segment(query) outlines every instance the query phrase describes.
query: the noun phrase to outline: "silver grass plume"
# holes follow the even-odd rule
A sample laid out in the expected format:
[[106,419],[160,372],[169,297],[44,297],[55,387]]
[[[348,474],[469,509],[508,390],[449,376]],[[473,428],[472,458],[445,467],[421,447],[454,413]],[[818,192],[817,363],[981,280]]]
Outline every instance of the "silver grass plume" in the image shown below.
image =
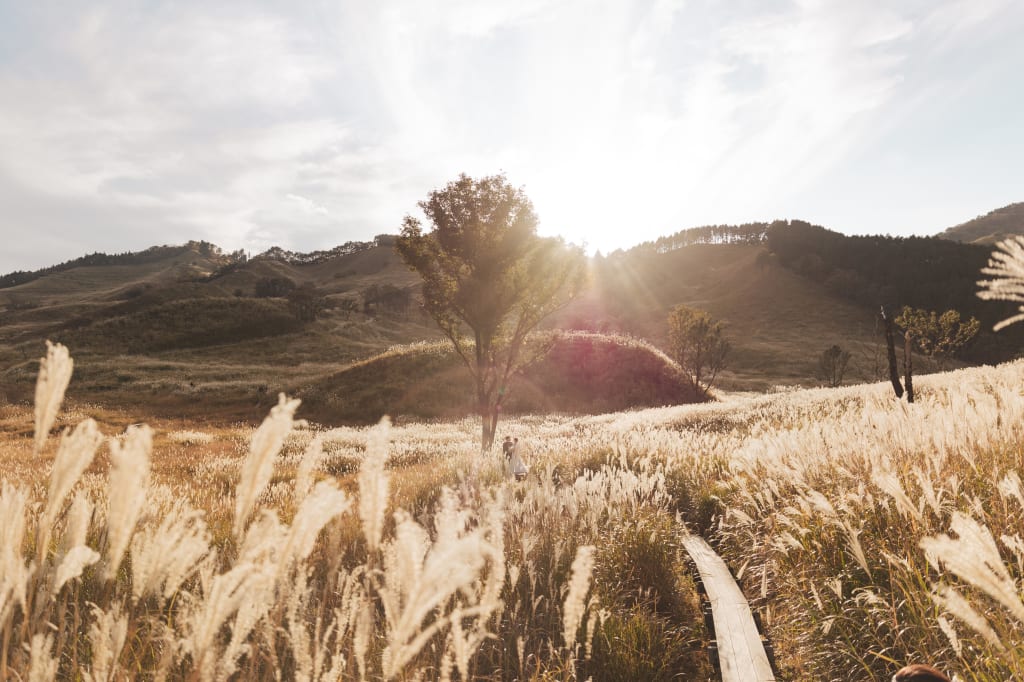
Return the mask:
[[247,577],[244,598],[238,607],[230,627],[231,638],[227,646],[221,654],[217,663],[217,680],[226,680],[237,672],[238,661],[249,649],[248,641],[250,634],[275,604],[275,585],[277,577],[275,567],[264,563],[258,565],[255,571]]
[[280,522],[275,510],[262,510],[248,527],[239,549],[237,563],[243,562],[260,563],[275,560],[284,544],[289,528]]
[[937,620],[940,629],[944,634],[958,657],[962,655],[963,646],[950,620],[943,615],[938,615]]
[[64,539],[65,547],[70,548],[85,545],[93,511],[93,505],[87,493],[79,491],[73,499],[66,517],[66,526]]
[[56,596],[67,582],[79,577],[86,567],[96,563],[100,558],[99,553],[86,545],[80,545],[70,549],[62,559],[57,569],[51,595]]
[[108,611],[104,611],[98,607],[93,608],[93,622],[89,628],[89,636],[92,652],[90,670],[84,673],[85,681],[90,682],[113,682],[119,672],[117,662],[125,645],[128,627],[128,615],[123,613],[119,605],[115,605]]
[[353,653],[360,680],[366,680],[368,671],[366,660],[373,628],[373,615],[371,611],[371,602],[364,597],[357,606],[358,612],[356,616],[353,637]]
[[575,648],[577,630],[579,629],[585,610],[585,598],[590,586],[591,576],[594,564],[594,546],[580,546],[577,550],[572,566],[572,575],[563,608],[563,636],[566,648],[571,651]]
[[0,632],[4,628],[13,614],[15,606],[24,608],[26,597],[26,586],[29,576],[29,570],[22,555],[22,546],[25,535],[27,494],[22,489],[14,487],[5,480],[0,488]]
[[304,561],[312,551],[319,533],[332,519],[346,511],[352,505],[346,494],[337,488],[333,481],[322,481],[315,486],[312,492],[304,500],[295,515],[280,559],[285,567],[292,561]]
[[295,492],[294,499],[299,504],[308,495],[313,483],[314,473],[324,458],[323,437],[317,434],[306,448],[297,470],[295,485]]
[[308,581],[308,577],[305,571],[298,571],[286,605],[286,617],[288,624],[286,631],[295,662],[295,668],[294,675],[296,680],[308,681],[316,679],[314,675],[314,655],[311,651],[311,639],[306,624],[304,615],[308,604],[310,591]]
[[34,446],[36,454],[41,451],[57,415],[73,371],[73,361],[66,347],[60,344],[54,344],[46,340],[47,355],[40,359],[40,366],[35,391],[35,437]]
[[263,567],[247,562],[236,565],[228,572],[214,577],[204,594],[204,598],[193,607],[185,619],[187,636],[182,643],[183,652],[191,656],[193,667],[198,671],[201,680],[213,680],[217,668],[218,656],[216,645],[218,634],[229,617],[238,611],[241,606],[252,598],[251,588],[265,578]]
[[[478,617],[487,619],[497,604],[481,604],[460,608],[456,605],[451,613],[444,614],[444,606],[458,594],[466,599],[477,591],[482,572],[490,559],[493,564],[495,554],[482,529],[478,528],[466,534],[447,534],[431,545],[427,532],[401,509],[395,514],[396,522],[395,539],[387,548],[385,555],[384,585],[379,590],[388,626],[388,644],[382,655],[384,678],[396,677],[428,641],[456,618]],[[423,623],[432,614],[434,619],[424,628]]]
[[313,633],[310,633],[306,615],[309,611],[312,594],[305,571],[298,571],[286,605],[287,635],[295,662],[294,679],[298,682],[335,682],[340,679],[346,663],[344,654],[339,651],[332,652],[331,641],[340,642],[339,627],[337,619],[325,624],[323,618],[317,617],[313,625]]
[[239,484],[236,490],[235,516],[233,530],[234,536],[239,537],[259,495],[270,481],[273,470],[273,462],[293,426],[293,417],[300,403],[298,399],[288,400],[282,392],[277,404],[255,433],[251,442],[248,456],[243,464]]
[[379,547],[383,528],[389,493],[389,474],[384,470],[388,454],[388,441],[390,433],[390,420],[385,416],[376,427],[368,434],[366,450],[358,478],[359,494],[359,512],[369,551],[374,553]]
[[980,524],[970,517],[960,512],[954,512],[951,528],[959,537],[954,539],[947,535],[924,538],[919,542],[929,562],[938,569],[941,565],[969,584],[983,591],[1007,609],[1020,623],[1024,624],[1024,605],[1021,601],[1016,584],[1003,562],[994,539],[987,527]]
[[[982,280],[976,283],[983,289],[976,294],[980,298],[986,300],[1000,300],[1024,303],[1024,236],[1018,235],[998,243],[988,262],[988,267],[982,269],[982,274],[993,275],[994,279]],[[1018,307],[1019,313],[996,324],[992,330],[998,331],[1012,324],[1024,320],[1024,304]]]
[[970,627],[981,636],[995,649],[1000,652],[1005,652],[1005,647],[992,627],[984,616],[976,611],[967,600],[954,588],[947,585],[939,585],[931,596],[935,604]]
[[65,432],[62,436],[52,468],[46,506],[41,521],[38,540],[39,546],[38,553],[40,561],[47,553],[51,530],[62,509],[65,498],[84,472],[91,464],[97,450],[103,439],[95,421],[87,418],[69,433]]
[[904,516],[909,516],[919,523],[923,518],[922,512],[915,506],[906,493],[897,475],[888,467],[876,469],[872,472],[871,479],[874,484],[893,499],[900,514]]
[[27,678],[28,682],[51,682],[55,680],[59,661],[52,656],[53,636],[49,634],[37,634],[32,637],[29,649],[29,668]]
[[158,595],[169,601],[183,582],[193,573],[208,554],[210,538],[202,513],[187,506],[181,507],[176,506],[166,511],[157,528],[144,527],[134,534],[131,544],[132,595],[136,601],[150,595]]
[[147,426],[129,428],[123,443],[114,440],[110,442],[110,454],[112,466],[109,475],[107,534],[107,554],[104,576],[108,580],[116,574],[145,504],[152,446],[152,430]]

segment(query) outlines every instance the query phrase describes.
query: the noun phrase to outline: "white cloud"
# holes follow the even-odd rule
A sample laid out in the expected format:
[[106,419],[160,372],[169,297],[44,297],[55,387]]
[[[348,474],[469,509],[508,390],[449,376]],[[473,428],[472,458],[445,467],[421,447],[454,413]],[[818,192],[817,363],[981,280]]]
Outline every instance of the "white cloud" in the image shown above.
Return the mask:
[[329,212],[327,208],[305,197],[294,194],[289,194],[285,197],[297,205],[300,210],[308,214],[323,215],[328,215]]
[[[79,256],[81,238],[67,239],[67,253],[42,253],[63,236],[88,230],[94,251],[145,247],[151,243],[206,238],[231,248],[278,244],[298,249],[318,248],[397,229],[401,219],[426,193],[464,171],[475,175],[503,170],[536,201],[543,228],[608,250],[696,224],[777,217],[768,212],[799,205],[811,187],[917,115],[964,92],[972,72],[968,57],[982,35],[986,46],[1008,40],[1024,14],[1008,0],[886,3],[881,0],[717,3],[712,0],[425,2],[403,0],[368,3],[352,1],[334,4],[206,3],[145,4],[114,2],[52,12],[27,4],[11,22],[0,12],[0,31],[27,31],[26,50],[0,58],[0,194],[15,211],[2,230],[21,230],[40,245],[39,257],[0,255],[0,272]],[[952,54],[963,67],[947,69]]]

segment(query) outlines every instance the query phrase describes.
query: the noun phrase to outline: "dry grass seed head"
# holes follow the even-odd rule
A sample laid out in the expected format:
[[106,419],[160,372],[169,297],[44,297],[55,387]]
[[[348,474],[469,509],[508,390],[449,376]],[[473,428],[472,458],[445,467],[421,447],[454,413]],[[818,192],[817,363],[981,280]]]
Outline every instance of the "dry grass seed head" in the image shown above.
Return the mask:
[[47,353],[45,357],[40,359],[40,366],[35,389],[35,439],[34,446],[37,453],[41,451],[55,420],[71,378],[74,363],[66,347],[46,341]]

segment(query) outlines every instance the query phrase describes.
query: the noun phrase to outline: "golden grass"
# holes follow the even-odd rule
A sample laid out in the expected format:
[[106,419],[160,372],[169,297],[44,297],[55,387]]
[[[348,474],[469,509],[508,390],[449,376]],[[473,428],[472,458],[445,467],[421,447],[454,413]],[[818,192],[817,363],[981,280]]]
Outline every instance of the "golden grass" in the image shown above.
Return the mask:
[[[254,512],[240,517],[234,496],[256,432],[252,426],[156,420],[145,504],[116,579],[103,581],[102,563],[108,560],[108,450],[102,448],[57,512],[49,546],[35,546],[56,447],[53,437],[33,456],[32,412],[17,406],[0,406],[0,438],[5,484],[0,500],[10,530],[24,520],[25,535],[1,559],[35,597],[4,611],[5,666],[22,674],[33,666],[113,666],[127,675],[220,676],[230,670],[245,678],[298,675],[319,665],[344,677],[555,679],[603,674],[669,679],[659,660],[677,661],[696,680],[711,674],[700,663],[701,621],[671,538],[682,531],[672,512],[706,535],[734,567],[772,636],[786,678],[887,680],[904,663],[927,660],[966,680],[1004,680],[1024,674],[1021,585],[1024,574],[1024,491],[1018,474],[1024,452],[1024,363],[921,377],[917,404],[897,402],[886,384],[731,396],[719,403],[570,418],[537,415],[501,423],[499,431],[520,436],[531,473],[525,485],[507,480],[499,456],[480,456],[475,420],[392,425],[385,440],[378,429],[279,426],[282,443],[269,478],[254,485]],[[135,561],[159,542],[203,555],[165,597],[135,598]],[[127,413],[71,403],[58,418],[58,426],[73,426],[92,414],[106,438],[121,437],[131,420]],[[114,640],[123,619],[129,642],[101,662],[98,642]],[[245,610],[232,596],[242,589],[262,596],[267,609]],[[469,567],[469,573],[441,571],[433,552]],[[368,468],[369,455],[386,447],[386,467]],[[82,532],[81,510],[86,503],[97,508]],[[19,574],[31,556],[45,570]],[[238,642],[212,624],[235,624]],[[65,583],[50,585],[59,567]],[[185,545],[185,529],[200,539]]]
[[[658,470],[646,464],[636,471],[605,466],[558,485],[539,448],[527,448],[537,467],[529,485],[509,481],[498,459],[480,459],[473,422],[367,429],[319,429],[291,423],[292,403],[283,402],[257,430],[244,426],[190,428],[190,423],[164,421],[149,428],[125,425],[123,413],[101,411],[76,429],[76,441],[62,435],[56,458],[53,435],[32,455],[31,413],[15,406],[2,410],[4,474],[0,511],[6,532],[0,556],[0,674],[45,678],[81,670],[94,676],[208,679],[294,677],[306,679],[543,678],[595,671],[615,655],[607,644],[592,648],[605,623],[619,623],[616,593],[591,584],[592,560],[569,568],[574,555],[588,556],[601,534],[642,499],[665,511]],[[665,616],[634,604],[628,632],[661,631]],[[562,421],[535,420],[509,426],[564,434]],[[679,639],[670,659],[695,661],[700,647]],[[671,591],[693,589],[680,579],[676,557],[668,557]],[[73,406],[61,416],[62,424],[74,424],[90,406]],[[100,433],[110,444],[92,457]]]

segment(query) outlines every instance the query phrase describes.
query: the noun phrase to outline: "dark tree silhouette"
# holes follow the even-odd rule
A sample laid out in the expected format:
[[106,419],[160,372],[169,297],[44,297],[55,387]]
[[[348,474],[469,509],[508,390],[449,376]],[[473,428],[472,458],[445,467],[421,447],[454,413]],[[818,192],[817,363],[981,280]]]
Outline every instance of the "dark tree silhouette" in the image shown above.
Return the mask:
[[833,345],[824,351],[823,351],[819,359],[819,369],[821,377],[831,387],[837,387],[842,384],[845,372],[851,358],[851,353],[843,349],[838,345]]

